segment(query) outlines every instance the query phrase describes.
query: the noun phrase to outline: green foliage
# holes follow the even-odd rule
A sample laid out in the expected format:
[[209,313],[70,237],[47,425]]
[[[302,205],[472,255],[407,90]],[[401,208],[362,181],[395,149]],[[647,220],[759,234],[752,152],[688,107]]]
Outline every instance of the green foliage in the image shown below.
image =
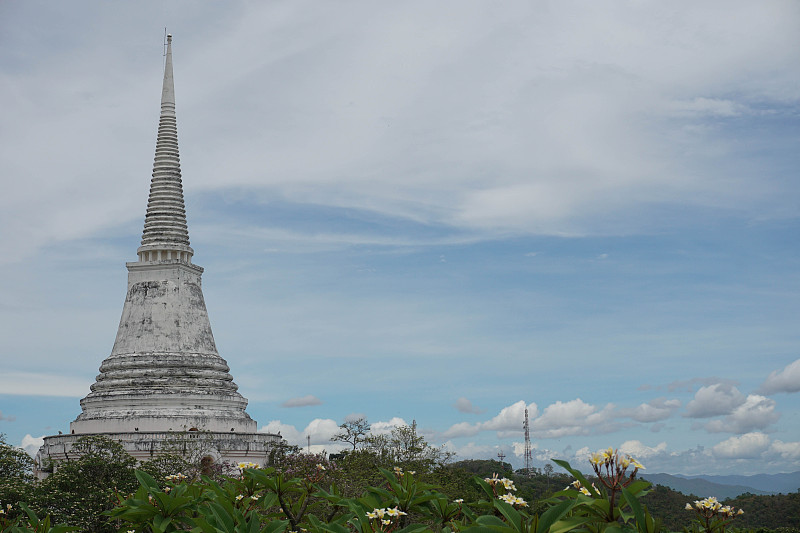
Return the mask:
[[[65,533],[79,529],[79,528],[62,524],[52,524],[49,516],[42,519],[24,503],[20,503],[19,507],[22,512],[12,513],[13,506],[8,505],[0,513],[0,531],[12,533]],[[17,517],[12,517],[15,513]]]
[[[688,527],[687,497],[634,478],[639,464],[611,449],[594,455],[591,463],[595,475],[589,478],[563,461],[556,461],[570,476],[544,469],[515,476],[507,464],[494,461],[466,461],[451,465],[417,434],[413,425],[384,438],[380,448],[366,446],[347,453],[334,463],[318,455],[283,452],[277,468],[244,468],[229,476],[215,471],[203,475],[203,468],[177,455],[160,457],[133,470],[134,462],[117,443],[94,437],[84,439],[48,479],[38,484],[31,482],[22,457],[22,468],[13,465],[22,489],[14,504],[0,512],[0,533],[37,531],[59,533],[75,530],[104,532],[287,533],[374,533],[467,532],[480,533],[662,533],[667,530],[651,511],[656,508],[682,515],[669,529],[697,533],[739,533],[730,525],[751,526],[745,519],[769,515],[768,509],[779,509],[782,514],[771,529],[749,530],[758,533],[800,533],[791,521],[799,517],[800,494],[776,497],[743,495],[735,507],[748,509],[733,525],[727,517],[721,522],[696,522]],[[402,465],[389,462],[396,457],[406,460]],[[568,487],[551,494],[550,487]],[[9,479],[0,484],[8,488]]]
[[69,459],[58,464],[58,469],[36,486],[33,504],[41,514],[49,514],[56,520],[78,526],[81,530],[94,533],[112,531],[101,513],[114,507],[118,501],[117,493],[127,494],[135,490],[137,483],[133,468],[137,462],[123,448],[119,443],[100,436],[87,436],[79,439],[71,450]]
[[32,481],[33,477],[33,469],[34,463],[30,456],[24,450],[9,445],[5,440],[5,435],[0,433],[0,480],[6,481],[10,480],[27,481]]
[[365,417],[359,417],[351,420],[347,420],[339,426],[340,431],[329,440],[334,441],[344,442],[352,445],[355,452],[359,443],[363,443],[367,440],[371,426]]
[[[12,446],[5,442],[5,436],[0,433],[0,504],[15,507],[22,502],[29,502],[32,498],[34,477],[33,472],[34,463],[30,456],[23,450]],[[0,509],[4,513],[9,509]],[[4,518],[8,518],[7,513]]]
[[744,509],[745,513],[736,520],[737,526],[751,528],[768,528],[774,530],[794,528],[796,533],[800,533],[800,491],[789,494],[767,495],[760,495],[744,494],[732,499],[726,500],[725,504]]

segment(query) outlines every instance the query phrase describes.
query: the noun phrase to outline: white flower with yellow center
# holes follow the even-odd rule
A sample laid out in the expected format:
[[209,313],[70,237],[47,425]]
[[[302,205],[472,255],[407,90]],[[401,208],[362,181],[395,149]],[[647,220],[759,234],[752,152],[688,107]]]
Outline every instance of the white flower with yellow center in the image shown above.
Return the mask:
[[238,495],[234,498],[238,501],[242,500],[244,497],[244,495],[240,494]]
[[504,494],[499,497],[499,499],[506,502],[506,503],[513,504],[514,496],[510,494]]
[[590,458],[590,462],[591,464],[599,466],[605,464],[606,458],[604,452],[597,452],[592,454]]

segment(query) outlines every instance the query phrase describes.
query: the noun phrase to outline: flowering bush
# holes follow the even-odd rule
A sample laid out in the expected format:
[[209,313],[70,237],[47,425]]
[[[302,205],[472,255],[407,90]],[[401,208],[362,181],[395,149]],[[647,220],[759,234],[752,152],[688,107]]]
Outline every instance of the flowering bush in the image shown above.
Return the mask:
[[728,505],[723,505],[718,501],[716,497],[709,497],[704,499],[695,501],[694,504],[687,503],[685,509],[696,511],[697,515],[695,530],[699,524],[704,532],[709,533],[715,531],[724,532],[727,525],[736,517],[745,513],[742,509],[737,509]]

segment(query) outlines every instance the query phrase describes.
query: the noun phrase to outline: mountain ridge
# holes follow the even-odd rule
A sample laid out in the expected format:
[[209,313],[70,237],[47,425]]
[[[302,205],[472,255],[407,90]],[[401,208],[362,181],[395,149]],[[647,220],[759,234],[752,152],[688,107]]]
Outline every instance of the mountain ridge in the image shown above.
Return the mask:
[[680,492],[702,497],[715,496],[721,499],[732,498],[747,493],[758,495],[765,495],[783,493],[788,494],[800,490],[800,471],[796,472],[777,474],[759,474],[750,476],[738,475],[675,475],[663,473],[651,474],[641,474],[642,478],[655,484],[663,485]]

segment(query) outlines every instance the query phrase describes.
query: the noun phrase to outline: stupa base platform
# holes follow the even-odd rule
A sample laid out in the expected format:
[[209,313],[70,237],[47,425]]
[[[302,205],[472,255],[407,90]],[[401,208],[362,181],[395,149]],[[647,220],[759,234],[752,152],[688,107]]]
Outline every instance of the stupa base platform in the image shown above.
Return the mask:
[[231,433],[200,431],[181,431],[179,432],[139,432],[76,434],[61,434],[46,437],[34,460],[36,477],[42,479],[56,471],[60,463],[79,458],[80,454],[74,447],[80,438],[90,436],[102,436],[122,445],[125,451],[139,462],[146,462],[164,455],[172,454],[181,456],[191,461],[210,461],[212,465],[227,462],[235,465],[241,462],[249,462],[268,467],[271,450],[282,441],[282,437],[276,434],[262,433]]

